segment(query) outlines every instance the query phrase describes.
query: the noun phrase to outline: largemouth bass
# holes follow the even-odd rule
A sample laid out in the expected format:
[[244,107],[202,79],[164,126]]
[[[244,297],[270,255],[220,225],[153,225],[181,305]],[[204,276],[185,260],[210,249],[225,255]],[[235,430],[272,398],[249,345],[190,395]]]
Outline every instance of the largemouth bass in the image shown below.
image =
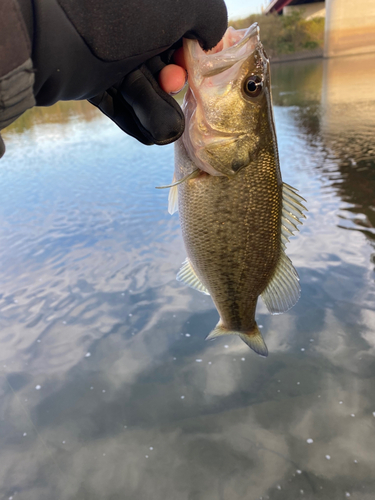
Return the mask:
[[221,335],[236,334],[253,350],[264,357],[269,353],[255,320],[256,302],[260,294],[271,314],[278,314],[286,311],[296,303],[300,295],[299,277],[285,251],[285,245],[304,217],[302,199],[294,188],[282,182],[272,107],[269,61],[260,41],[258,24],[253,24],[248,30],[228,29],[223,39],[222,50],[205,53],[196,40],[184,40],[184,52],[188,75],[189,87],[183,105],[186,122],[185,132],[175,146],[175,175],[169,198],[169,210],[172,214],[178,208],[187,257],[176,279],[202,292],[210,295],[220,315],[220,321],[206,339],[212,339]]

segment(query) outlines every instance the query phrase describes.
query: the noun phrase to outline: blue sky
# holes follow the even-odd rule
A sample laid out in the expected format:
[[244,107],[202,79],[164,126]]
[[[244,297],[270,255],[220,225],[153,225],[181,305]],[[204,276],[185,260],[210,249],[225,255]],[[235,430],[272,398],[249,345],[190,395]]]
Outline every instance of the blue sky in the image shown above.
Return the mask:
[[265,6],[269,3],[269,0],[225,0],[228,10],[229,18],[245,17],[253,13],[260,13],[262,5]]

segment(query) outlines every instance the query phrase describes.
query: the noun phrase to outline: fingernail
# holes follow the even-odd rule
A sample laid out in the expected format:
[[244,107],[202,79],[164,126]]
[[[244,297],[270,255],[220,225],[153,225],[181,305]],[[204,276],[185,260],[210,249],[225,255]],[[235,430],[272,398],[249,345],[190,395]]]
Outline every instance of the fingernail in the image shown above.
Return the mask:
[[188,75],[186,71],[186,76],[184,85],[178,90],[173,92],[170,92],[169,95],[176,95],[182,91],[186,86],[188,82]]

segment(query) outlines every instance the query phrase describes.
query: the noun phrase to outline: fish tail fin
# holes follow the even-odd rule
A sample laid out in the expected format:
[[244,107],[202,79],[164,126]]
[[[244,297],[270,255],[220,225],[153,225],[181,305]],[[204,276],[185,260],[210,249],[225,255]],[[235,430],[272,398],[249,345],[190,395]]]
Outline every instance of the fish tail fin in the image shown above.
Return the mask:
[[255,323],[251,331],[243,332],[229,330],[222,325],[220,320],[215,328],[206,338],[206,340],[211,340],[218,337],[226,335],[237,335],[253,350],[258,354],[264,357],[268,357],[268,350],[263,338],[260,332],[257,324]]
[[240,338],[253,350],[258,354],[264,357],[268,357],[268,349],[265,343],[261,333],[259,330],[258,325],[255,323],[253,330],[251,332],[239,333]]

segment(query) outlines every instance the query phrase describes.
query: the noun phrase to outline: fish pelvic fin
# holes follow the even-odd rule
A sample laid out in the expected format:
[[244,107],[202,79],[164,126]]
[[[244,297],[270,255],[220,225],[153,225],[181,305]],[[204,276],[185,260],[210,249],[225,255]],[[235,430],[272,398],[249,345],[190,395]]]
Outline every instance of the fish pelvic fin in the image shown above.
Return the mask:
[[220,320],[215,328],[206,338],[206,340],[212,340],[212,339],[226,335],[237,335],[254,351],[261,356],[266,357],[268,356],[268,349],[260,332],[257,324],[255,323],[253,329],[247,332],[241,332],[227,329],[223,325]]
[[189,259],[190,258],[186,258],[182,265],[182,266],[178,273],[176,277],[177,281],[179,281],[207,295],[211,295],[207,289],[200,280],[197,275]]

